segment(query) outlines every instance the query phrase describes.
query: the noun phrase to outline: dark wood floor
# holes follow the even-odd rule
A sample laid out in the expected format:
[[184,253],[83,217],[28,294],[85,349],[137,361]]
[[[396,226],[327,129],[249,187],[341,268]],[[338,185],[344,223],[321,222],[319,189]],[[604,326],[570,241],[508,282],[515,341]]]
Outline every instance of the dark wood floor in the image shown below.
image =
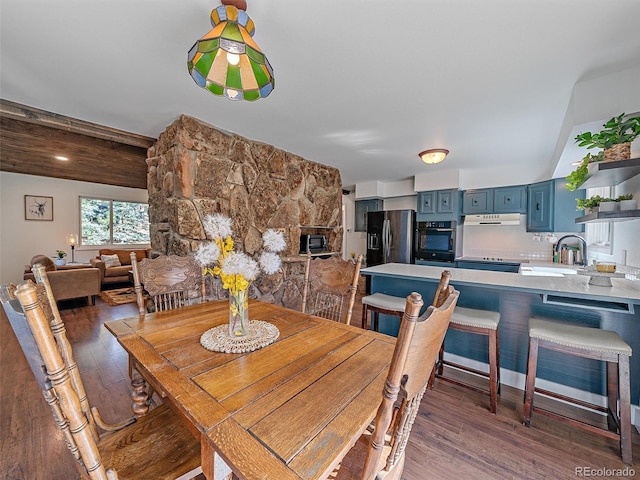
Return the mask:
[[[488,397],[444,382],[439,382],[425,396],[409,442],[403,478],[407,480],[440,479],[572,479],[581,477],[575,469],[590,469],[591,476],[597,476],[595,470],[608,469],[598,478],[640,478],[640,435],[633,429],[634,458],[633,475],[617,475],[615,470],[626,468],[620,459],[616,441],[559,424],[543,416],[534,416],[531,429],[521,425],[522,391],[503,386],[497,415],[490,414],[487,409]],[[74,463],[54,423],[51,413],[40,393],[3,311],[0,320],[0,477],[9,480],[52,480],[77,478]],[[98,299],[95,306],[87,306],[85,300],[61,303],[61,312],[92,404],[98,407],[106,420],[114,422],[129,415],[130,404],[126,354],[102,325],[105,321],[136,315],[135,303],[112,307]],[[359,325],[360,314],[360,310],[354,312],[354,324]]]

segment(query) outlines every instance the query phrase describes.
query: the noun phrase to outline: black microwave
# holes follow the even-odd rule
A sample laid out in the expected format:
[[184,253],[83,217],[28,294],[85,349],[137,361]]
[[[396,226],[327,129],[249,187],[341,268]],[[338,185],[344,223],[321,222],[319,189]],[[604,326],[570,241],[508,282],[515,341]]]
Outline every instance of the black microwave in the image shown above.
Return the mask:
[[303,234],[300,238],[300,253],[306,254],[307,253],[319,253],[327,251],[327,239],[325,235],[317,235]]

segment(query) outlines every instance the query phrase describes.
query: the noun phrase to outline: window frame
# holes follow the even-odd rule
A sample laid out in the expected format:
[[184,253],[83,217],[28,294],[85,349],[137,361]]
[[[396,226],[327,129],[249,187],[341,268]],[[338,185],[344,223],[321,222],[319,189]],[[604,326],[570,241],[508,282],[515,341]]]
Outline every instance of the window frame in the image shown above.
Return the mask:
[[[614,222],[598,222],[596,223],[586,223],[584,235],[588,246],[589,252],[593,254],[604,255],[613,255],[614,233]],[[613,196],[614,191],[614,187],[611,185],[587,189],[585,194],[587,199],[595,195],[599,195],[606,198]],[[602,234],[598,235],[595,232],[596,229],[603,229],[608,228],[608,243],[604,244],[594,243],[594,234],[601,238]]]
[[[127,200],[116,198],[92,196],[82,195],[78,197],[78,212],[79,224],[78,247],[93,248],[142,248],[150,246],[150,230],[148,233],[149,237],[147,242],[139,243],[113,243],[114,230],[113,225],[113,218],[114,214],[113,207],[113,203],[143,204],[147,206],[147,214],[149,205],[148,202],[133,200]],[[83,242],[83,215],[82,208],[83,200],[95,200],[109,202],[109,242],[100,244],[87,244]]]

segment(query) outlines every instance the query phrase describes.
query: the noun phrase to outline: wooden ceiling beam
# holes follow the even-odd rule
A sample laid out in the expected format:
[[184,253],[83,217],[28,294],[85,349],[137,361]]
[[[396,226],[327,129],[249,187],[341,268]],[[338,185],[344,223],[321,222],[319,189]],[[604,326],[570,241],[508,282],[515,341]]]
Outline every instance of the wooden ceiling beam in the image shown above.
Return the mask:
[[147,149],[157,140],[151,137],[144,136],[85,121],[50,112],[33,107],[20,104],[3,99],[0,99],[0,116],[35,124],[46,126],[101,139],[139,147]]
[[[147,189],[147,167],[146,163],[147,149],[156,141],[151,138],[125,132],[28,107],[4,100],[0,100],[0,170],[15,173],[34,175],[143,189]],[[68,161],[56,160],[55,155],[68,157]]]

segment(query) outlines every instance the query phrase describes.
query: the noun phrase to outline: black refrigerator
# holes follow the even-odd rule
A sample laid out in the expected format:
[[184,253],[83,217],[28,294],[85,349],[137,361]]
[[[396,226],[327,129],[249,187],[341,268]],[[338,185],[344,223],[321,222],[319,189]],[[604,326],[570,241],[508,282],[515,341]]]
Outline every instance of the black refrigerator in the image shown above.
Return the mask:
[[367,267],[387,263],[414,263],[414,256],[415,222],[416,212],[412,210],[401,210],[367,212],[367,250],[366,263]]

